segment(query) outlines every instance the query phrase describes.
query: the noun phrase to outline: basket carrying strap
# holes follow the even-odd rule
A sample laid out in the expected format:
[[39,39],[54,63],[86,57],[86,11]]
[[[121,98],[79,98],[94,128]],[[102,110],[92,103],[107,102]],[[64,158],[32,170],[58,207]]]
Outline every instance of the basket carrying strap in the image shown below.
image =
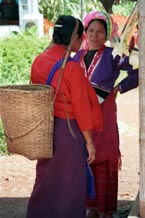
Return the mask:
[[[64,58],[63,58],[57,62],[53,67],[50,72],[47,80],[46,85],[50,85],[52,80],[55,73],[61,66],[64,60]],[[75,61],[70,57],[66,60],[69,61]]]
[[[65,67],[64,61],[68,62],[69,61],[73,61],[77,62],[73,59],[74,58],[68,57],[65,61],[64,58],[63,58],[56,63],[53,67],[50,72],[47,80],[46,85],[50,85],[52,80],[55,73],[59,68],[61,69],[58,81],[58,86],[57,84],[56,91],[54,97],[54,103],[56,98],[56,97],[60,84],[64,70],[64,67],[61,65],[64,65]],[[66,112],[67,122],[71,135],[75,138],[76,138],[76,137],[71,126],[69,121],[69,117],[67,107],[66,100],[64,95],[61,89],[60,90],[60,91],[62,95],[64,102]]]

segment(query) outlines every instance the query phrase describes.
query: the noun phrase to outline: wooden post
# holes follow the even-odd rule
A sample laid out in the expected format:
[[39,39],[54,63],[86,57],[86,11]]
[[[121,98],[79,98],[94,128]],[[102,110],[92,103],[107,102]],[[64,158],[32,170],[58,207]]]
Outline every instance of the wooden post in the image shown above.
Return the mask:
[[85,0],[80,0],[81,10],[81,19],[83,19],[85,15],[85,8],[86,4],[85,6]]
[[138,0],[139,6],[139,115],[140,113],[139,122],[140,120],[139,129],[140,127],[139,136],[139,142],[140,146],[139,150],[140,156],[140,183],[139,188],[140,186],[139,197],[139,206],[140,216],[141,218],[145,218],[145,0]]

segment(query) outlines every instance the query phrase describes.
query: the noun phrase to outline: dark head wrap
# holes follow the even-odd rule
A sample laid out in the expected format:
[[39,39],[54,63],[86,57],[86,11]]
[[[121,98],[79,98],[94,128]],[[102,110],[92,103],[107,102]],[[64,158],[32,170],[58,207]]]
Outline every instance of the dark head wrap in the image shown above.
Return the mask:
[[[69,45],[71,38],[72,34],[76,24],[76,20],[73,16],[67,15],[63,15],[59,17],[56,22],[54,26],[53,38],[53,42],[57,44],[68,45]],[[78,35],[79,39],[82,35],[83,33],[83,25],[79,19],[76,19],[79,21]]]

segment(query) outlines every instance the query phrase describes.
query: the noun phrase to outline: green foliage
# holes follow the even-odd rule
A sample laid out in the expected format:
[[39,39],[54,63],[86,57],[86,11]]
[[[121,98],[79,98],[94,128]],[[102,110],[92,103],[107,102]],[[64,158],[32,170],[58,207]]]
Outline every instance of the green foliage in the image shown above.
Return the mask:
[[40,14],[41,12],[44,16],[44,18],[46,18],[50,21],[55,21],[59,15],[63,13],[63,1],[61,0],[58,1],[54,0],[40,0],[39,3],[39,8]]
[[119,14],[125,16],[129,16],[132,10],[136,3],[137,2],[128,1],[124,1],[126,0],[122,1],[122,3],[118,5],[113,5],[113,10],[114,14]]
[[[115,14],[119,14],[125,16],[129,16],[132,10],[136,3],[137,2],[133,2],[128,0],[123,0],[120,2],[121,3],[116,5],[115,3],[113,6],[113,13]],[[105,10],[102,4],[99,0],[91,0],[91,5],[89,1],[86,5],[86,11],[88,12],[94,10],[100,10],[105,12]]]
[[60,1],[52,0],[40,0],[39,3],[39,10],[44,16],[44,18],[46,18],[50,21],[55,22],[58,17],[59,16],[63,14],[69,15],[73,15],[77,17],[80,16],[80,5],[78,4],[78,0],[58,0]]
[[[47,38],[46,37],[42,38],[41,39],[35,36],[35,32],[34,30],[34,35],[33,37],[33,33],[32,29],[21,35],[11,35],[10,37],[3,39],[0,40],[0,85],[21,84],[28,84],[29,82],[31,65],[36,55],[43,51],[48,45],[49,43]],[[5,140],[4,132],[1,121],[0,119],[0,155],[3,154],[7,153],[7,150]]]
[[67,0],[63,1],[64,3],[64,14],[72,15],[76,17],[80,17],[81,12],[81,8],[78,2],[78,0]]
[[[59,16],[63,14],[72,15],[76,17],[81,17],[81,1],[75,0],[40,0],[39,3],[39,10],[44,16],[46,18],[50,21],[55,22],[58,17]],[[120,1],[120,4],[115,5],[114,3],[113,8],[113,12],[119,14],[126,16],[128,16],[130,13],[133,7],[136,3],[136,2],[128,0],[124,0]],[[88,1],[86,0],[84,1],[82,0],[82,2],[84,5],[85,13],[86,13],[93,10],[98,10],[105,11],[105,10],[100,1],[101,0],[92,0]]]
[[4,131],[2,126],[2,122],[0,120],[0,155],[5,154],[7,153],[7,149],[5,141]]
[[19,35],[12,35],[11,37],[0,40],[1,53],[0,54],[0,85],[15,84],[29,83],[29,79],[30,73],[31,64],[35,56],[43,50],[48,44],[48,39],[46,38],[41,39],[32,35],[32,33],[26,32],[25,34]]

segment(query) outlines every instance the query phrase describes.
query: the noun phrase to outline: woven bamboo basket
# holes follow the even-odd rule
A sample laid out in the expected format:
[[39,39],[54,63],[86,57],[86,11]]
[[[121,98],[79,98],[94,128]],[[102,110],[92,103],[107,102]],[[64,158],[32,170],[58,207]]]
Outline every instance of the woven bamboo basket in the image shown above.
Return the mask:
[[53,88],[49,86],[43,85],[37,85],[32,84],[28,85],[22,85],[0,86],[0,113],[3,126],[5,134],[8,151],[12,153],[23,155],[29,159],[34,160],[44,158],[51,158],[53,155],[53,101],[54,97],[53,92]]

